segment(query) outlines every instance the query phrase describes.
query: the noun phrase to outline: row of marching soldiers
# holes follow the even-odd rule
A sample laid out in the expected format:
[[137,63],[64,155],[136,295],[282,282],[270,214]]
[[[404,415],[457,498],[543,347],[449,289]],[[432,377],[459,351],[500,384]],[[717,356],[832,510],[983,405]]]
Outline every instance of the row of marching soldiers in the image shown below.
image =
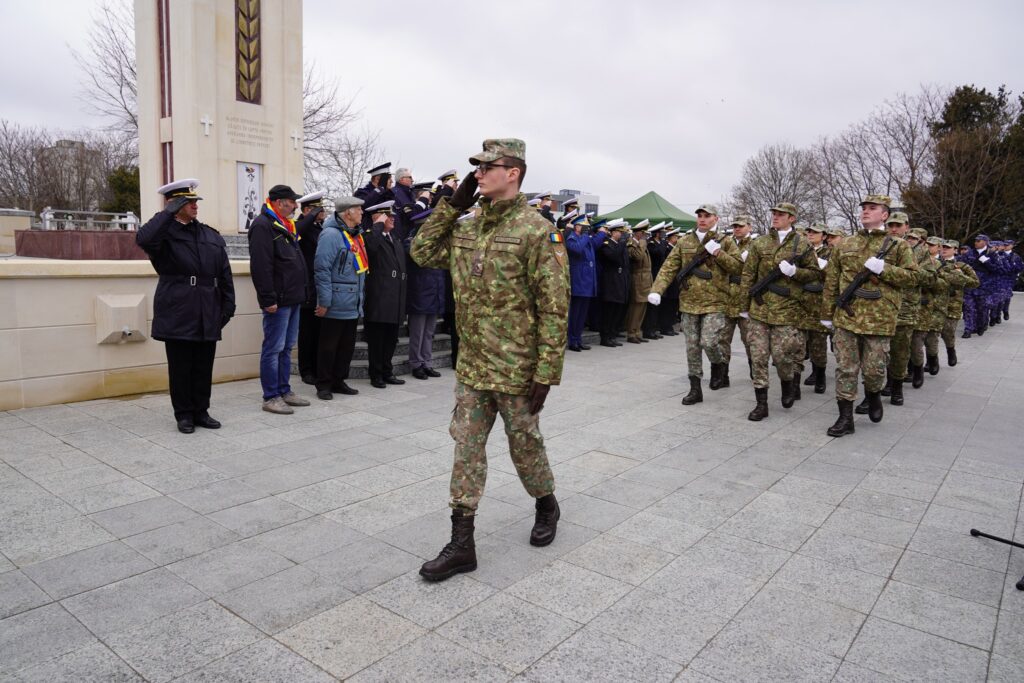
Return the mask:
[[[870,194],[861,205],[862,229],[851,234],[819,224],[797,231],[798,207],[785,201],[771,209],[771,230],[761,237],[752,237],[750,216],[736,216],[727,232],[721,228],[718,208],[708,203],[697,208],[697,230],[683,234],[674,231],[669,241],[658,235],[663,227],[614,221],[588,226],[587,216],[570,220],[566,242],[570,255],[572,294],[568,349],[583,349],[581,334],[588,302],[598,301],[602,346],[617,346],[616,334],[624,325],[628,342],[641,343],[671,329],[643,324],[678,310],[685,342],[690,389],[681,402],[689,406],[703,401],[703,355],[710,360],[710,390],[728,388],[732,343],[737,327],[746,350],[756,403],[747,418],[755,422],[768,418],[769,367],[774,364],[781,384],[781,406],[788,409],[801,398],[801,384],[825,393],[827,356],[830,340],[836,357],[836,389],[839,417],[827,434],[837,437],[854,432],[854,413],[867,414],[874,423],[883,419],[882,395],[898,406],[904,403],[903,383],[909,379],[914,389],[923,386],[925,372],[938,374],[938,340],[945,341],[949,366],[956,365],[955,330],[962,315],[965,292],[979,287],[979,277],[968,261],[977,259],[976,249],[957,259],[958,244],[911,227],[906,213],[891,210],[891,197]],[[805,360],[810,360],[810,374],[804,380]],[[863,381],[863,400],[854,408]]]

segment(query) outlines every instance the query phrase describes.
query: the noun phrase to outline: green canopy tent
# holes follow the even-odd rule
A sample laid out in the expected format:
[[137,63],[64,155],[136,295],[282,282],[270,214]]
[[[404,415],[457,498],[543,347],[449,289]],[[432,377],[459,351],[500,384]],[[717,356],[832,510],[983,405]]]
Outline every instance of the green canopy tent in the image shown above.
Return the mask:
[[679,209],[655,192],[651,191],[619,209],[599,216],[600,219],[623,219],[632,224],[648,219],[652,224],[664,221],[672,221],[675,227],[687,229],[696,227],[696,217]]

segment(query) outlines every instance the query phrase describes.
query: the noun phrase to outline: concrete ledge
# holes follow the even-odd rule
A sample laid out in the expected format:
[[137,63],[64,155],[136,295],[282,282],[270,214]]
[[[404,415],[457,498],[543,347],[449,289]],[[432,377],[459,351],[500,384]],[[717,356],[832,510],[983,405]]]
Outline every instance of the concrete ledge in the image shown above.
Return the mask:
[[[0,278],[26,279],[33,278],[99,278],[122,277],[157,277],[154,269],[148,261],[116,260],[73,260],[51,259],[0,259]],[[250,275],[249,261],[230,260],[233,275]]]

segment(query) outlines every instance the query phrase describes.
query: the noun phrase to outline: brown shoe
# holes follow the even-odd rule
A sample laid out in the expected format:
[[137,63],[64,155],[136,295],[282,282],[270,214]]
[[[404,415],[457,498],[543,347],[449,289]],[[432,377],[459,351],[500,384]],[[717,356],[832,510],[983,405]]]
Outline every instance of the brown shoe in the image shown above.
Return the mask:
[[474,516],[463,514],[461,510],[456,510],[451,514],[452,528],[451,541],[442,549],[437,558],[422,564],[419,574],[427,580],[432,581],[441,581],[450,577],[457,573],[474,571],[477,567],[474,537]]
[[307,400],[298,396],[293,392],[289,392],[281,397],[284,402],[289,406],[304,407],[310,406],[310,402]]

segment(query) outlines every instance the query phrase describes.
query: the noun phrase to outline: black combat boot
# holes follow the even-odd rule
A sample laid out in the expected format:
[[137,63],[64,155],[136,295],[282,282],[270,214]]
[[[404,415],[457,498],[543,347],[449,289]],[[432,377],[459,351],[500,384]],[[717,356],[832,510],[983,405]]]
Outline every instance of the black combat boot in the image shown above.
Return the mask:
[[801,392],[800,371],[794,373],[793,378],[791,381],[793,390],[794,400],[798,401],[802,399]]
[[729,363],[721,363],[720,366],[720,376],[721,388],[726,388],[730,386],[729,371]]
[[760,421],[769,415],[767,400],[768,388],[755,388],[755,397],[756,403],[755,407],[748,415],[748,420],[753,421]]
[[964,331],[961,338],[965,339],[969,339],[972,336],[970,332]]
[[457,573],[474,571],[477,567],[474,538],[474,516],[465,514],[460,510],[454,510],[451,516],[452,524],[452,533],[451,540],[441,551],[437,558],[422,564],[419,574],[429,581],[440,581],[448,578]]
[[927,365],[929,374],[934,376],[939,373],[939,363],[938,356],[937,355],[933,356],[927,356]]
[[868,405],[868,413],[870,421],[877,423],[883,420],[883,407],[880,392],[867,392]]
[[816,381],[816,374],[818,366],[812,364],[812,371],[803,382],[803,385],[807,386],[811,386],[815,385]]
[[956,352],[955,348],[949,347],[951,348],[947,348],[947,364],[950,368],[956,366],[958,361]]
[[709,382],[709,390],[717,390],[722,387],[721,378],[721,364],[715,363],[711,363],[711,374]]
[[689,377],[690,385],[690,391],[681,401],[682,405],[691,405],[702,402],[703,398],[701,386],[701,380],[699,377],[691,376]]
[[791,408],[794,403],[795,399],[794,383],[792,379],[787,381],[781,381],[781,403],[782,407],[787,409]]
[[887,376],[886,383],[880,392],[882,396],[891,396],[891,386],[893,379],[891,374],[887,372]]
[[1003,319],[1008,321],[1010,319],[1008,310],[1004,310],[1002,314],[1003,315]]
[[856,407],[854,412],[861,415],[868,414],[869,410],[869,404],[870,404],[867,390],[865,385],[864,392],[865,390],[865,395],[863,399]]
[[536,499],[535,506],[535,522],[531,531],[530,540],[531,545],[540,547],[549,545],[555,538],[557,527],[557,523],[560,517],[560,508],[553,493]]
[[924,365],[920,366],[912,365],[912,386],[914,389],[918,389],[924,384]]
[[839,417],[833,426],[827,430],[827,435],[838,438],[847,434],[851,434],[855,433],[852,401],[839,399],[837,401],[839,412]]
[[893,405],[900,406],[904,404],[903,387],[903,381],[894,379],[891,386],[891,394],[890,403]]
[[814,390],[815,394],[823,394],[826,390],[826,366],[817,366],[814,370],[814,375],[815,379]]

